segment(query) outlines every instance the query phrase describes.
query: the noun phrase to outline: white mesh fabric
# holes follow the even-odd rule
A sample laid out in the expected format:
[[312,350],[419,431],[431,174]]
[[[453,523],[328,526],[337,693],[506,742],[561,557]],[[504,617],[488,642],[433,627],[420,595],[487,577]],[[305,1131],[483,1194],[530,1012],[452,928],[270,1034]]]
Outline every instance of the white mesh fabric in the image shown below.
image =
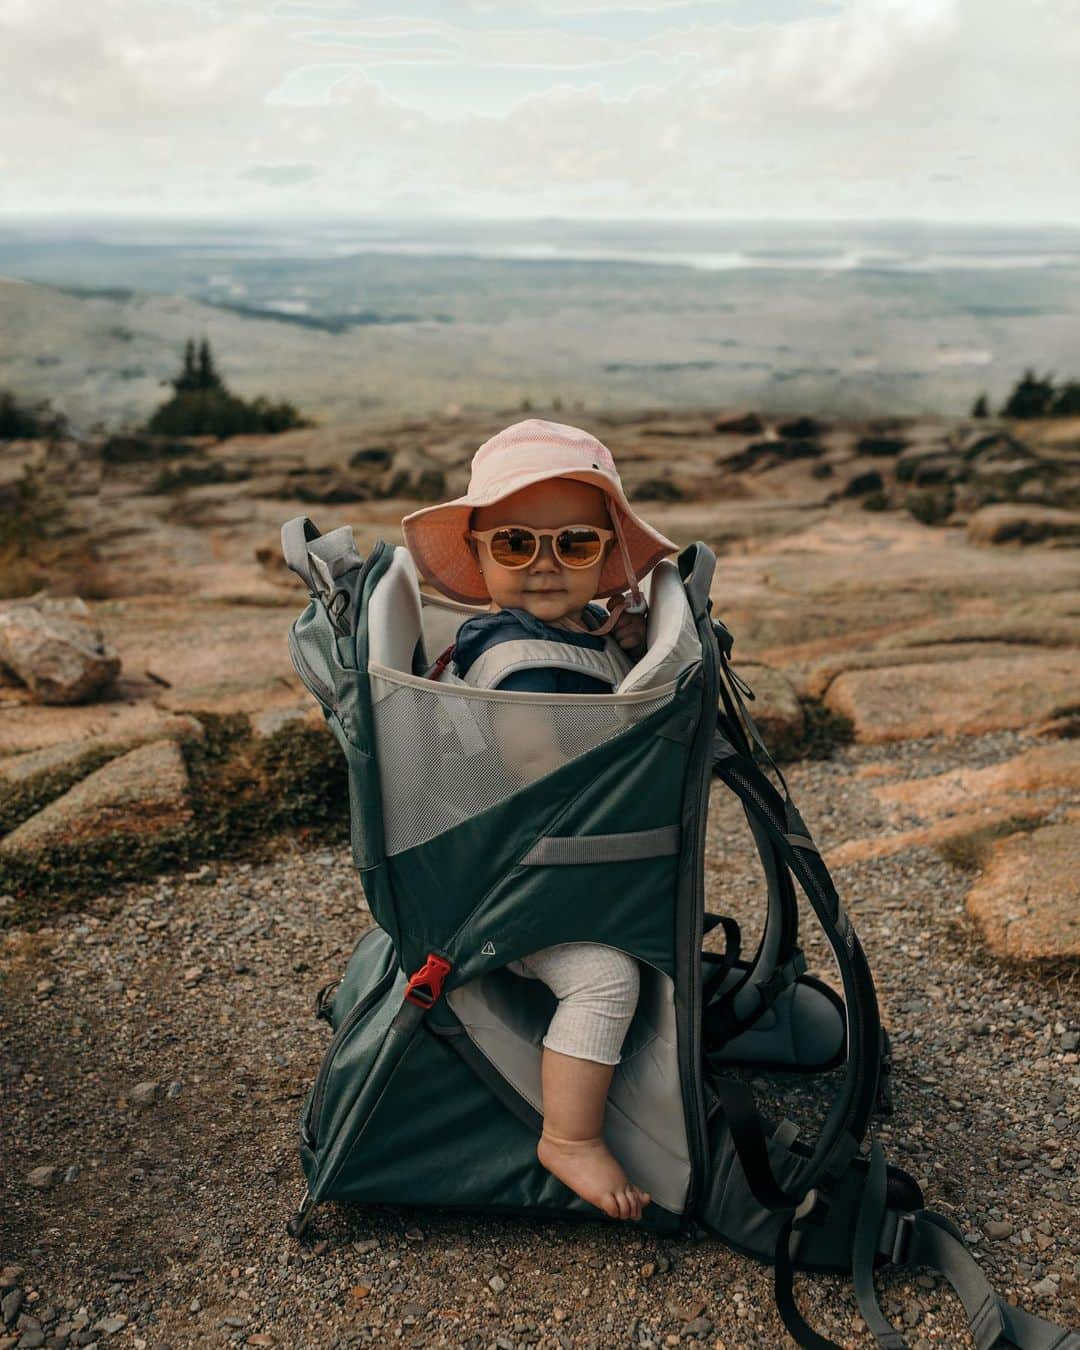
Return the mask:
[[462,691],[462,685],[446,686],[370,666],[377,760],[382,793],[386,852],[391,855],[412,848],[471,818],[631,726],[672,700],[675,684],[635,695],[575,695],[549,701],[538,695],[515,695],[502,691]]

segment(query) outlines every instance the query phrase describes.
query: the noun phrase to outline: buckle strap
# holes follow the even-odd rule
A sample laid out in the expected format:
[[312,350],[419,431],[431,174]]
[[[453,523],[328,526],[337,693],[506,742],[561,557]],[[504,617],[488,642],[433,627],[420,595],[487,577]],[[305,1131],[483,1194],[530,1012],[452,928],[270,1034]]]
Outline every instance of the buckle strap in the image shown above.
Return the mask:
[[762,1000],[762,1011],[770,1007],[784,990],[793,985],[807,969],[807,962],[805,954],[801,948],[795,947],[786,962],[775,967],[767,979],[755,983]]

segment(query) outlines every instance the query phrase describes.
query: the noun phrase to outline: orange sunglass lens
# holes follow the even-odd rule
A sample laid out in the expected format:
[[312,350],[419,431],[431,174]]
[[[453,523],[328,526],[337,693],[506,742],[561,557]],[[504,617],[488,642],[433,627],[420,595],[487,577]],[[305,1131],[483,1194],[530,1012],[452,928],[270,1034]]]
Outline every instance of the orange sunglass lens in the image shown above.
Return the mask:
[[596,562],[601,553],[601,540],[596,532],[587,529],[563,530],[555,539],[555,551],[561,561],[571,567],[586,567]]
[[529,531],[518,529],[505,529],[497,531],[490,539],[490,553],[495,562],[503,566],[512,568],[524,566],[530,562],[536,550],[537,542],[536,536]]

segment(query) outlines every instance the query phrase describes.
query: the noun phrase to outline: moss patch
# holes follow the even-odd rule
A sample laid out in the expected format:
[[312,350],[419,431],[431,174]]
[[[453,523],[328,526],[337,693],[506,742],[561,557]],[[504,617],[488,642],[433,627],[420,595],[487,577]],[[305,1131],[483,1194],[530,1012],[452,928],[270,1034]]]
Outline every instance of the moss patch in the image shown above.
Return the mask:
[[[0,926],[41,921],[54,913],[77,908],[113,885],[192,865],[211,857],[249,857],[258,842],[280,831],[318,827],[317,844],[341,841],[349,836],[349,798],[346,761],[335,741],[324,729],[301,722],[288,723],[266,739],[255,736],[245,715],[198,714],[205,738],[181,744],[190,779],[193,819],[185,829],[143,839],[136,834],[102,838],[71,847],[50,849],[32,858],[0,856],[0,894],[13,897],[0,912]],[[48,790],[36,779],[43,806],[92,769],[85,768],[92,755],[79,761],[80,775],[72,765],[51,778]],[[114,748],[104,753],[103,763],[121,751]]]
[[804,717],[802,733],[780,737],[767,738],[768,748],[775,760],[785,763],[805,759],[830,759],[838,747],[851,743],[854,739],[854,724],[850,719],[829,709],[818,699],[800,698]]
[[936,846],[936,851],[946,861],[962,870],[974,872],[983,870],[990,859],[993,844],[997,840],[1017,833],[1033,831],[1042,823],[1041,819],[1021,816],[1014,816],[946,839]]
[[35,813],[41,810],[105,764],[135,747],[136,742],[126,742],[93,749],[71,762],[51,770],[46,770],[22,782],[5,785],[4,796],[0,804],[0,835],[8,834]]

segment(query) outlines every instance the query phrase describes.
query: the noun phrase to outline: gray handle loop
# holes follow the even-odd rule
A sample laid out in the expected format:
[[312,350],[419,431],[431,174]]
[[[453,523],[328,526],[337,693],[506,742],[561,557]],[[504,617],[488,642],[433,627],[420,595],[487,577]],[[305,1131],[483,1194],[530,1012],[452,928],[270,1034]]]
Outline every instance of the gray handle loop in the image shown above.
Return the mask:
[[297,516],[284,523],[281,529],[281,545],[285,563],[303,581],[311,596],[317,594],[317,587],[312,573],[307,544],[321,538],[320,532],[310,519],[304,516]]

